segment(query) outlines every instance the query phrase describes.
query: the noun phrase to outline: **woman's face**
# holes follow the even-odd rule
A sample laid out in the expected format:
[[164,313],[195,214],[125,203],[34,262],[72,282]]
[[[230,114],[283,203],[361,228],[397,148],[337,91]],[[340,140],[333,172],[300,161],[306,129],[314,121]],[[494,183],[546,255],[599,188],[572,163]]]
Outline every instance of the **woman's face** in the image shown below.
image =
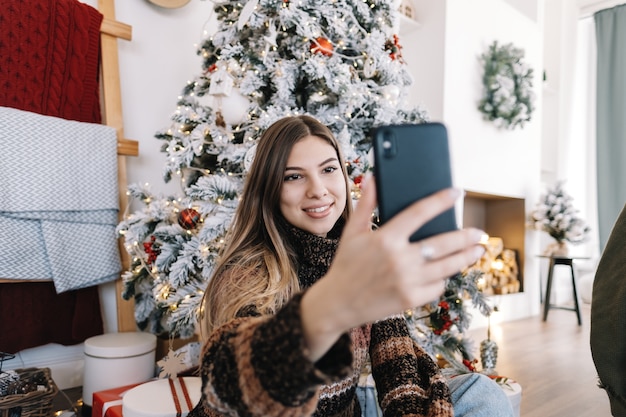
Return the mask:
[[306,136],[297,142],[293,147],[289,156],[283,176],[283,182],[281,191],[280,206],[281,213],[290,224],[313,234],[324,237],[333,227],[345,209],[346,199],[346,183],[336,151],[327,141],[315,136]]

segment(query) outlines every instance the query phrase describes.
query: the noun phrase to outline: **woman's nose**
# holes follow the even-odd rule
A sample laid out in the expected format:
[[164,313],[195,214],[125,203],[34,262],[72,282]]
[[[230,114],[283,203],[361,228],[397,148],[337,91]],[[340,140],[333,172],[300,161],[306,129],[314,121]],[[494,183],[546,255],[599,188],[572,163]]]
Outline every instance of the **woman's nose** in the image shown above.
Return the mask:
[[317,176],[311,176],[309,182],[307,192],[307,196],[310,198],[318,198],[322,197],[327,194],[327,189],[322,179]]

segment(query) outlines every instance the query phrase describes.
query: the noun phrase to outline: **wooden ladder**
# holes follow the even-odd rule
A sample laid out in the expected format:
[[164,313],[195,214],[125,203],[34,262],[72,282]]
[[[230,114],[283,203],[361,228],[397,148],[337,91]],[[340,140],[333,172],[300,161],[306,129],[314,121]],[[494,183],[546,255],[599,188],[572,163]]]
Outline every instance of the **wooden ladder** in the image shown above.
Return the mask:
[[[128,204],[127,187],[126,160],[127,156],[138,156],[138,142],[124,138],[124,133],[118,53],[118,38],[130,41],[132,37],[132,26],[116,21],[114,0],[98,0],[98,9],[104,17],[101,27],[101,96],[103,119],[103,123],[116,129],[118,140],[118,178],[119,200],[119,220],[121,221]],[[117,326],[119,331],[135,331],[137,326],[134,317],[134,302],[130,300],[124,300],[121,296],[123,289],[123,283],[120,276],[116,282]],[[122,262],[122,272],[130,268],[130,258],[123,244],[123,240],[119,238],[119,249]]]

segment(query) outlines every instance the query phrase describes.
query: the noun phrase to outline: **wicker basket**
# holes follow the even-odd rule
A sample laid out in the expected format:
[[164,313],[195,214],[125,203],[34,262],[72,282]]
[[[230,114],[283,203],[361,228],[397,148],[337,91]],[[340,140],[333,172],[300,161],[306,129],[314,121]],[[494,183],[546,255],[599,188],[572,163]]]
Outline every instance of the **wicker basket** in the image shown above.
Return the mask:
[[58,392],[58,388],[51,377],[49,368],[27,368],[23,369],[17,369],[16,372],[22,380],[35,379],[42,379],[47,382],[44,390],[33,391],[25,394],[8,395],[0,398],[0,417],[48,417],[52,415],[53,400]]

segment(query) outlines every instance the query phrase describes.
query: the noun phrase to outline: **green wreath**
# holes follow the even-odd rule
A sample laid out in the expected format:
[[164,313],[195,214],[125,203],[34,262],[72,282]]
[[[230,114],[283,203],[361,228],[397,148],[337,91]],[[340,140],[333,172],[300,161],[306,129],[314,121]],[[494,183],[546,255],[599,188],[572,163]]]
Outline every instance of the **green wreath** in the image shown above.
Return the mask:
[[492,121],[499,127],[508,129],[523,128],[524,124],[530,120],[533,110],[534,93],[532,89],[533,70],[523,63],[524,52],[510,44],[499,46],[495,40],[486,52],[479,57],[484,67],[483,82],[483,96],[477,108],[483,113],[484,119]]

